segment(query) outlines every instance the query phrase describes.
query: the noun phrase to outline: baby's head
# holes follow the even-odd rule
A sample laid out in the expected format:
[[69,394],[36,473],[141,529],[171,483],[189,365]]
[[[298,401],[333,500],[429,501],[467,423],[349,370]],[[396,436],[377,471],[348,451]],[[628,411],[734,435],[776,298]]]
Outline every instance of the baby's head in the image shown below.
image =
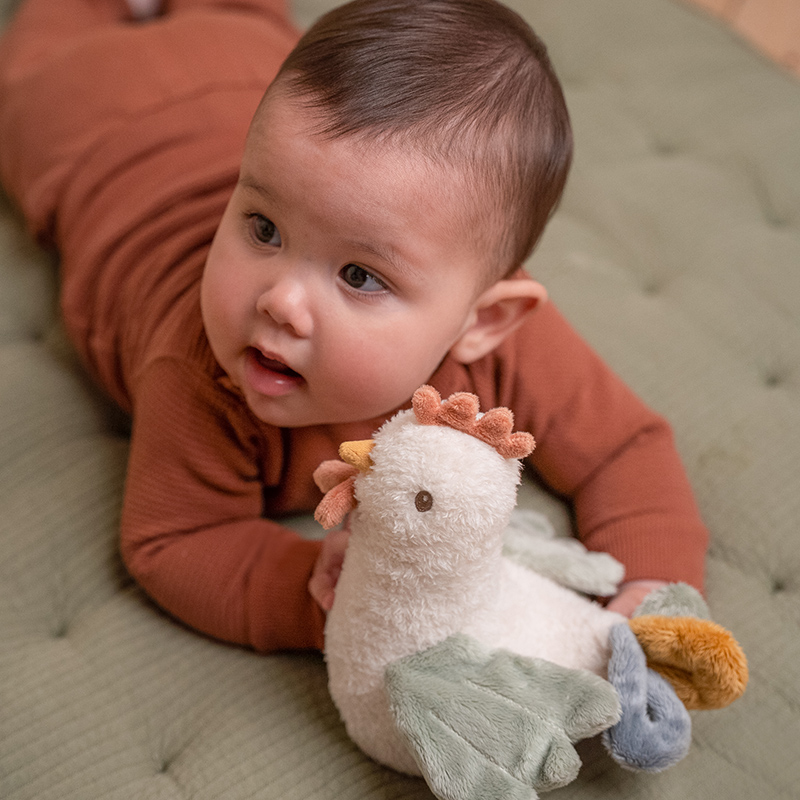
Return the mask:
[[530,255],[563,191],[572,154],[571,128],[562,92],[542,42],[517,14],[493,0],[356,0],[329,13],[310,29],[284,63],[278,81],[289,96],[318,117],[316,129],[320,135],[333,138],[348,137],[382,147],[398,148],[463,176],[468,194],[459,198],[466,221],[483,228],[484,245],[492,249],[491,278],[498,279],[515,271]]
[[496,348],[545,294],[539,283],[513,275],[534,247],[563,190],[571,157],[571,133],[563,96],[541,42],[517,15],[492,0],[357,0],[324,16],[300,41],[265,96],[250,128],[239,180],[212,247],[203,281],[203,315],[212,350],[257,416],[275,425],[294,426],[380,418],[404,402],[429,378],[446,355],[468,364]]

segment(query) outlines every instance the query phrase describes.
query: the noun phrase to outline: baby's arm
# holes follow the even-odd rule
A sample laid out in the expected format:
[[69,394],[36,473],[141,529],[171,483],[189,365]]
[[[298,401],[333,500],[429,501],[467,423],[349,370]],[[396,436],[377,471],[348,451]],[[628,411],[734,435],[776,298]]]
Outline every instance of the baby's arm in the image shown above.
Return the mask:
[[[499,399],[512,407],[517,415],[517,427],[532,430],[538,445],[530,460],[532,465],[550,487],[572,501],[578,535],[589,549],[608,552],[626,567],[626,583],[642,581],[674,582],[683,581],[702,590],[708,533],[700,518],[686,475],[675,448],[670,427],[664,419],[645,406],[572,329],[550,302],[537,311],[520,331],[502,366],[501,381],[507,384]],[[645,585],[628,585],[617,603],[627,605]]]
[[129,571],[160,606],[189,625],[212,636],[262,650],[322,647],[324,615],[307,588],[321,543],[308,540],[261,516],[264,505],[259,432],[244,411],[237,417],[237,403],[214,389],[214,383],[167,359],[152,366],[136,387],[133,432],[122,524],[122,552]]

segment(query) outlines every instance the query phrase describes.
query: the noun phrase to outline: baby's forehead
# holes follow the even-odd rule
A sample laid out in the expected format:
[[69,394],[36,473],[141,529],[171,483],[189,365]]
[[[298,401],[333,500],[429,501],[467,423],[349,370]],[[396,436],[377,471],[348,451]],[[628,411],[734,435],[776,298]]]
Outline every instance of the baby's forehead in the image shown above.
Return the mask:
[[[312,150],[325,155],[314,161],[318,179],[325,180],[324,172],[341,174],[344,161],[354,182],[366,187],[392,185],[392,178],[404,188],[411,187],[419,196],[420,204],[451,220],[452,226],[460,229],[462,244],[471,243],[474,250],[483,253],[494,249],[501,224],[499,211],[503,204],[498,180],[485,180],[477,160],[464,153],[466,149],[422,129],[394,131],[363,129],[344,132],[329,130],[324,110],[315,102],[288,92],[279,85],[271,88],[255,116],[248,141],[249,157],[257,164],[271,150],[281,153],[281,166],[290,172],[295,165],[286,161],[285,153],[297,152],[297,141],[308,141]],[[388,205],[393,199],[389,194],[382,198]]]

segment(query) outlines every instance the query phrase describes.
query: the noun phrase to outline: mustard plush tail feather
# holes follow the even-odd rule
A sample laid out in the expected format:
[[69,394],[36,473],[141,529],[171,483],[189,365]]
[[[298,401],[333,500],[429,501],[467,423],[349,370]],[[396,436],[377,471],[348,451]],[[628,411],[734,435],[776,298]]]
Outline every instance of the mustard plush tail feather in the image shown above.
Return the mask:
[[676,693],[688,709],[717,709],[725,707],[742,695],[745,690],[749,676],[746,657],[740,646],[729,631],[714,622],[693,617],[672,617],[656,615],[634,617],[629,623],[647,657],[647,665],[662,675],[673,687]]

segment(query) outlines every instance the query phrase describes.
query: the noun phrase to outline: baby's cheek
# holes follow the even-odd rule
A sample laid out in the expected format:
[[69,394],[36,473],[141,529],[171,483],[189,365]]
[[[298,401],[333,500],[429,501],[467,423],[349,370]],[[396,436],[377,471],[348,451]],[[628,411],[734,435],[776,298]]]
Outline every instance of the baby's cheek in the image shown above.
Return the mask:
[[439,344],[435,335],[430,335],[430,326],[418,321],[410,321],[406,325],[393,314],[389,323],[372,326],[341,326],[338,331],[321,332],[318,356],[325,372],[326,389],[334,391],[341,401],[364,409],[364,418],[379,416],[407,403],[414,391],[428,381],[446,354],[444,347]]

